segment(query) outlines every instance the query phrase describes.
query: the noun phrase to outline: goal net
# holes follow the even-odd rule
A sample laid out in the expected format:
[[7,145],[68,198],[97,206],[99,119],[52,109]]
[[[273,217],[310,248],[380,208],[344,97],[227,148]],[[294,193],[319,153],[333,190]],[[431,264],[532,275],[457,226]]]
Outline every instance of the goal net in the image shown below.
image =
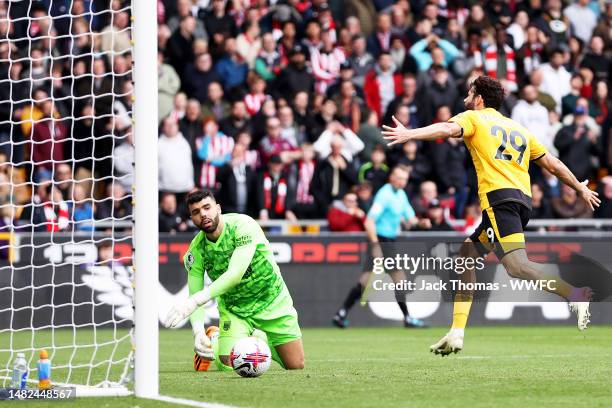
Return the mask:
[[41,349],[47,349],[52,365],[52,383],[111,390],[107,393],[121,394],[127,390],[133,359],[132,198],[134,147],[132,132],[132,48],[131,5],[129,1],[0,1],[0,387],[10,387],[16,353],[25,353],[29,369],[29,387],[37,386],[36,364]]

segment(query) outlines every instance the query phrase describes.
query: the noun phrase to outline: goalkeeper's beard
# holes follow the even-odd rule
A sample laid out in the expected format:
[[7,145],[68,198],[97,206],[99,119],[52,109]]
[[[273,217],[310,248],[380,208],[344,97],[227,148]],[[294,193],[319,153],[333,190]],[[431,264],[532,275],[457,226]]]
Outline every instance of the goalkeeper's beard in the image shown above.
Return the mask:
[[[206,218],[202,219],[201,224],[197,226],[199,227],[198,228],[206,233],[212,233],[217,229],[219,222],[219,213],[217,213],[215,217],[211,220],[212,219]],[[209,222],[210,220],[210,224],[209,226],[205,226],[207,222]]]

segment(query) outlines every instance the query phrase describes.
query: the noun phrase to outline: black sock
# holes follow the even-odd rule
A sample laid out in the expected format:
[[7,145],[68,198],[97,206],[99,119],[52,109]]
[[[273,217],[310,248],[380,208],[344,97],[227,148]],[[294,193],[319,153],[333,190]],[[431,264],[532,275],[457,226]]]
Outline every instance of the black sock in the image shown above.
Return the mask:
[[406,303],[406,299],[407,291],[403,290],[395,290],[395,297],[398,304],[404,316],[404,318],[408,317],[408,312]]
[[349,310],[350,310],[361,296],[362,292],[362,287],[360,283],[357,283],[349,292],[343,304],[343,308],[347,314]]

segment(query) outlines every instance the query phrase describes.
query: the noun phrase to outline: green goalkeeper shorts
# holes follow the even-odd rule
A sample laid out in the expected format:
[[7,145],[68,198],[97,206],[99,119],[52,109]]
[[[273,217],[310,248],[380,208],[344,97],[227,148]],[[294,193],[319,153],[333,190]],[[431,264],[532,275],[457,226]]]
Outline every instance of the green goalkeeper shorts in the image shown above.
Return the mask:
[[300,339],[302,336],[298,321],[297,312],[293,306],[293,301],[286,286],[283,290],[271,304],[261,312],[248,317],[240,317],[234,314],[222,307],[219,307],[220,320],[219,325],[220,332],[219,337],[219,355],[229,355],[233,346],[238,340],[251,335],[255,329],[259,329],[265,333],[267,337],[269,346],[274,347]]

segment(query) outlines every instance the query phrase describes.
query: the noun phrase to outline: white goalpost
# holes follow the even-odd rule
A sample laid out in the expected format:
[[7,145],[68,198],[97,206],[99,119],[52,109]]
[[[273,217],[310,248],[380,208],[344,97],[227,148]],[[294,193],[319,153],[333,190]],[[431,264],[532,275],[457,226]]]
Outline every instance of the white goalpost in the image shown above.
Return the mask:
[[19,353],[24,353],[28,369],[28,387],[37,387],[37,362],[40,350],[47,349],[52,365],[52,384],[77,387],[77,397],[134,395],[147,398],[159,397],[158,371],[159,363],[157,293],[159,289],[158,270],[157,105],[157,12],[154,0],[110,1],[104,9],[91,9],[100,2],[76,2],[62,8],[52,2],[0,2],[0,388],[12,387],[13,366]]

